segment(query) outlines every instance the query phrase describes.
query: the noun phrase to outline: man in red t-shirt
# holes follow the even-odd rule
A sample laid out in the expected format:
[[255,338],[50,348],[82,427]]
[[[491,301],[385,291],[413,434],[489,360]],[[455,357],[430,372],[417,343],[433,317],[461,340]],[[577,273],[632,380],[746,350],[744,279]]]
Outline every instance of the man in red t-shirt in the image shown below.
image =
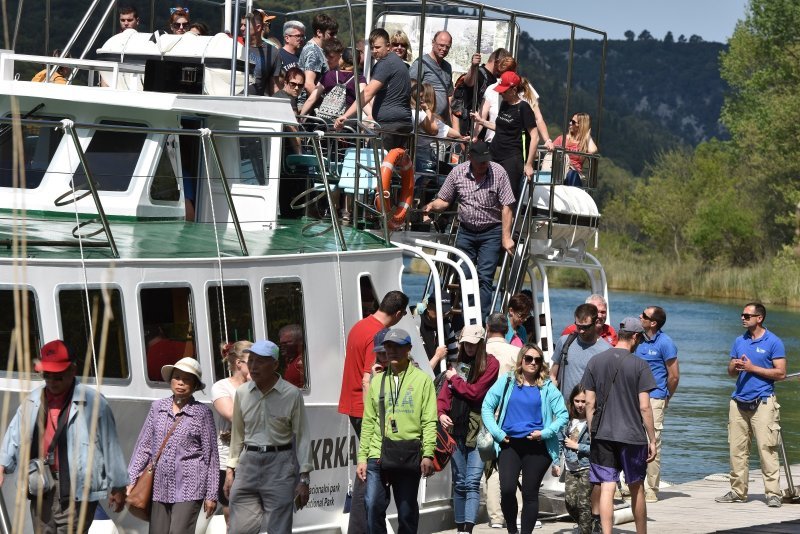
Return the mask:
[[278,345],[280,350],[278,372],[285,380],[301,389],[305,387],[304,335],[301,326],[297,324],[290,324],[281,328],[278,333],[279,339]]
[[343,414],[348,415],[355,430],[360,435],[361,422],[364,406],[364,393],[369,384],[371,369],[374,363],[373,343],[375,334],[382,329],[394,327],[406,313],[409,300],[407,296],[400,291],[390,291],[384,297],[375,313],[357,322],[351,329],[348,335],[346,347],[346,352],[338,411]]
[[[598,335],[612,346],[615,346],[617,342],[617,334],[612,326],[606,324],[607,316],[607,303],[604,297],[598,294],[591,294],[584,303],[596,305],[598,312]],[[561,335],[568,335],[577,332],[576,324],[571,324],[562,331]]]

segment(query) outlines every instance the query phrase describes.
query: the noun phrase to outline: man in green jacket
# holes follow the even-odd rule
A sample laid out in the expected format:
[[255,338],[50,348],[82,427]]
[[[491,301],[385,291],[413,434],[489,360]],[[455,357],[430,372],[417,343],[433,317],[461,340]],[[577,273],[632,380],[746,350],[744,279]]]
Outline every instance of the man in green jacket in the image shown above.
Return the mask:
[[[429,375],[409,363],[411,340],[408,333],[401,329],[392,329],[386,335],[383,343],[390,366],[383,374],[374,377],[370,384],[364,409],[357,472],[358,476],[367,483],[365,497],[367,512],[368,531],[372,534],[386,534],[385,517],[390,498],[389,489],[391,485],[398,514],[398,534],[417,532],[419,516],[417,497],[420,478],[433,474],[433,455],[436,442],[437,409],[435,387]],[[419,469],[387,469],[381,465],[382,440],[407,440],[420,442],[421,459]],[[385,412],[381,418],[380,401],[382,387]]]

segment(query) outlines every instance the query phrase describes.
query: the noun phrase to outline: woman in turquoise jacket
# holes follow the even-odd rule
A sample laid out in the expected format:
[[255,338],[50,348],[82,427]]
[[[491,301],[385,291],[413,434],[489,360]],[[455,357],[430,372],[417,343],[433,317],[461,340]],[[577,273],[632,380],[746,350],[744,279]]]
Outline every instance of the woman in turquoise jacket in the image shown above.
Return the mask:
[[[541,482],[549,467],[559,461],[559,431],[568,421],[568,413],[561,394],[549,379],[549,368],[539,347],[530,343],[523,346],[520,351],[514,371],[500,377],[487,394],[482,405],[482,421],[493,437],[498,454],[498,465],[501,494],[501,507],[509,533],[516,533],[517,502],[516,497],[516,484],[522,471],[522,497],[523,503],[521,529],[523,534],[530,534],[535,526],[538,514],[538,495]],[[499,418],[494,419],[499,407]]]

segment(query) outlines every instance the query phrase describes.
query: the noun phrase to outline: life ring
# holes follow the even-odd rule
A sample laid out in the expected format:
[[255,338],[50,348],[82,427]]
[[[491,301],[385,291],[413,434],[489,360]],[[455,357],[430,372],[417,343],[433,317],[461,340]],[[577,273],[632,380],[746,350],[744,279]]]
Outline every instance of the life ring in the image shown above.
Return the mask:
[[[404,148],[394,148],[387,155],[381,164],[381,180],[383,191],[383,198],[387,201],[386,211],[393,211],[388,223],[390,230],[394,231],[402,225],[413,202],[414,183],[415,177],[412,163]],[[401,176],[401,189],[397,205],[393,206],[391,202],[391,185],[393,174],[396,169]],[[378,190],[376,196],[375,204],[378,211],[383,211],[382,199]]]

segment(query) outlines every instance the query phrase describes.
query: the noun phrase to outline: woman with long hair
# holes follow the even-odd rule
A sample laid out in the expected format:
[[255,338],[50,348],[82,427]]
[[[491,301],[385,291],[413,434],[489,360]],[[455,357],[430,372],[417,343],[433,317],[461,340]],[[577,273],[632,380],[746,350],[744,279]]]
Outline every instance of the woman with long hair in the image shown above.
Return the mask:
[[[578,112],[571,118],[566,138],[560,135],[555,140],[553,144],[558,147],[564,148],[569,151],[581,152],[591,154],[596,153],[598,149],[591,136],[591,120],[589,114],[582,112]],[[578,154],[568,154],[570,165],[564,180],[564,185],[582,186],[583,167],[586,157]]]
[[[501,506],[509,533],[516,533],[517,504],[516,497],[517,479],[522,472],[522,511],[521,530],[523,534],[531,534],[538,516],[538,495],[541,482],[550,466],[559,460],[558,432],[568,421],[568,415],[561,393],[549,378],[549,366],[545,363],[543,352],[537,345],[528,343],[520,350],[514,370],[499,378],[486,395],[482,407],[482,422],[493,437],[498,455],[498,465],[501,493]],[[499,408],[499,418],[495,421],[495,413]]]
[[[211,409],[194,398],[193,393],[204,388],[199,361],[187,356],[173,365],[162,366],[162,379],[170,384],[171,396],[153,401],[136,443],[128,469],[130,483],[129,491],[146,468],[158,458],[153,477],[153,489],[149,533],[154,534],[169,532],[194,532],[202,509],[204,518],[209,519],[216,509],[219,486],[219,460],[214,419]],[[163,444],[163,452],[158,456]]]
[[462,329],[457,358],[454,366],[445,372],[445,383],[438,394],[437,405],[440,425],[450,432],[458,445],[451,458],[451,465],[454,490],[453,497],[455,522],[459,533],[471,533],[477,520],[480,497],[480,481],[484,466],[477,448],[477,436],[481,427],[481,408],[485,395],[496,379],[500,364],[493,356],[486,353],[485,331],[480,325],[467,325]]
[[[581,534],[591,534],[593,526],[591,506],[592,485],[589,480],[589,470],[590,434],[586,419],[586,400],[585,389],[582,384],[577,384],[570,393],[568,405],[569,423],[561,430],[559,438],[563,448],[562,453],[564,457],[565,502],[568,513],[578,524]],[[560,476],[560,466],[553,466],[553,476]]]
[[182,35],[189,31],[190,24],[189,13],[183,9],[176,9],[171,12],[170,18],[168,24],[168,31],[173,34]]
[[252,342],[243,340],[232,343],[225,343],[220,345],[220,354],[226,365],[229,376],[214,383],[211,389],[212,404],[217,415],[216,419],[218,432],[217,439],[220,471],[219,500],[223,507],[223,513],[227,524],[229,513],[229,503],[222,490],[225,480],[231,433],[231,424],[233,413],[233,406],[236,389],[250,379],[247,363],[250,354],[244,351],[252,346]]
[[410,41],[406,33],[400,29],[391,34],[390,43],[391,50],[397,55],[409,66],[412,58]]
[[[519,200],[522,187],[523,173],[530,180],[534,174],[533,163],[536,157],[539,138],[534,112],[529,103],[522,100],[519,95],[520,78],[514,71],[505,71],[502,76],[495,90],[500,93],[502,101],[498,110],[497,118],[492,122],[484,119],[477,113],[471,114],[476,123],[495,131],[495,135],[490,146],[492,160],[502,166],[507,172],[515,199]],[[525,146],[522,139],[526,137]]]

